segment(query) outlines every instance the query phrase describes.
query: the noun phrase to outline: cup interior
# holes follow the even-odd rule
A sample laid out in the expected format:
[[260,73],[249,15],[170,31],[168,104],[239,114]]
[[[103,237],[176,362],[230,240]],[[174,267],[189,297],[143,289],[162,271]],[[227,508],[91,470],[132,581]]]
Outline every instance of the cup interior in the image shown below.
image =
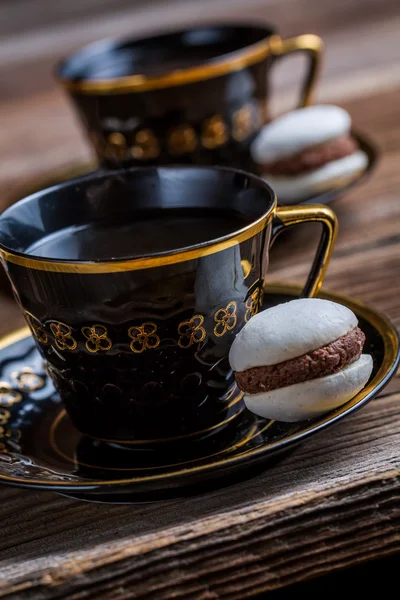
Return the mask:
[[61,79],[69,81],[92,80],[105,80],[137,75],[156,76],[166,72],[187,68],[214,61],[260,42],[274,33],[273,28],[268,26],[259,27],[252,25],[241,26],[226,25],[218,26],[199,27],[140,39],[114,40],[105,40],[88,45],[70,57],[60,65],[58,72]]
[[[10,253],[44,259],[66,259],[73,262],[126,260],[140,256],[155,256],[183,249],[195,248],[233,237],[242,231],[250,228],[272,211],[275,204],[275,195],[269,186],[256,176],[232,169],[204,167],[147,167],[94,173],[39,192],[11,206],[0,217],[0,248]],[[85,245],[84,252],[76,256],[72,246],[71,255],[61,256],[36,253],[34,249],[43,239],[60,232],[81,230],[88,226],[95,227],[102,231],[101,243],[91,244],[89,239]],[[139,224],[145,223],[146,236],[152,237],[152,243],[143,243],[144,251],[139,244],[139,251],[131,252],[129,242],[116,254],[110,237],[114,223],[133,225],[144,235]],[[169,247],[162,247],[157,239],[159,219],[185,218],[195,232],[195,236],[169,234]],[[213,228],[213,222],[223,222],[223,229]],[[203,227],[200,233],[195,230]]]

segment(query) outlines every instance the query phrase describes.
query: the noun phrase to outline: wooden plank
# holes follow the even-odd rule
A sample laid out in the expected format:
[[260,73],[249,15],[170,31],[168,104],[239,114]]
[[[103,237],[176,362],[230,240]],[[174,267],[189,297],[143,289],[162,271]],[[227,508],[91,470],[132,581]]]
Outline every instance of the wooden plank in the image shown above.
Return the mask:
[[399,394],[384,396],[331,430],[329,434],[315,436],[279,465],[248,481],[199,497],[147,505],[126,506],[90,505],[43,493],[3,489],[0,507],[0,554],[3,582],[0,586],[0,598],[16,598],[24,590],[24,597],[38,600],[50,598],[114,598],[115,589],[121,590],[118,598],[221,598],[238,599],[250,597],[255,589],[266,591],[366,560],[372,556],[390,554],[400,550],[399,526],[400,516],[399,457],[400,429]]

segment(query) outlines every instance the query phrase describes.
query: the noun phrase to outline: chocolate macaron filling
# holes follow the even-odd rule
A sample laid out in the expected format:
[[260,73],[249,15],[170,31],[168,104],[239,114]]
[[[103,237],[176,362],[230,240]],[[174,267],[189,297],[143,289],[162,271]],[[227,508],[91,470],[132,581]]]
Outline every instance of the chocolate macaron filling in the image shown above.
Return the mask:
[[235,374],[237,382],[241,390],[249,394],[257,394],[319,378],[334,374],[360,358],[366,338],[360,328],[356,328],[327,345],[303,355],[274,365],[254,367]]
[[307,148],[292,156],[269,163],[263,165],[263,172],[271,175],[286,176],[294,176],[316,170],[321,167],[330,162],[344,158],[356,152],[359,148],[357,142],[349,133],[340,137],[332,139],[324,143]]

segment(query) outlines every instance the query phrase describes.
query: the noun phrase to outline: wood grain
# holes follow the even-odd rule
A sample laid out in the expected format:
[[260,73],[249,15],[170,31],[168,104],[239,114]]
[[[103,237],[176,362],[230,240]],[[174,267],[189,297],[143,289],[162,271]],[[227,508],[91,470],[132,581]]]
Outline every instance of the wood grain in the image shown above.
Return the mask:
[[[194,498],[159,503],[155,505],[114,505],[86,504],[49,493],[0,488],[0,598],[15,599],[122,600],[129,599],[240,600],[379,557],[394,554],[400,550],[400,377],[396,377],[379,398],[350,418],[311,439],[280,464],[249,481]],[[222,0],[195,2],[152,2],[153,13],[142,3],[136,7],[122,0],[115,3],[115,12],[107,16],[107,0],[102,0],[96,19],[94,1],[86,0],[94,25],[85,32],[94,39],[109,26],[110,33],[182,22],[228,17],[236,19],[252,18],[278,21],[285,37],[310,30],[323,36],[327,44],[326,64],[319,98],[341,104],[352,114],[355,126],[378,143],[383,155],[372,179],[334,203],[341,224],[337,248],[326,279],[326,287],[357,297],[384,312],[400,327],[400,51],[397,42],[400,15],[397,1],[348,0],[248,0],[241,2]],[[49,70],[55,59],[85,39],[82,27],[71,38],[70,33],[83,9],[74,7],[69,18],[55,14],[19,23],[15,5],[9,16],[10,27],[0,42],[0,78],[8,83],[0,88],[0,125],[3,135],[0,150],[0,206],[7,206],[33,180],[72,163],[87,160],[91,155],[80,129],[62,93],[56,89]],[[281,238],[271,253],[270,279],[304,281],[318,235],[311,226]],[[276,110],[282,110],[293,101],[298,70],[295,61],[277,71]],[[0,332],[4,334],[23,323],[14,301],[0,294]],[[50,28],[57,22],[58,44]],[[31,54],[41,39],[43,48],[35,55]]]
[[5,489],[0,510],[0,557],[4,582],[0,587],[0,597],[13,598],[25,588],[24,594],[32,598],[111,598],[117,586],[121,589],[120,598],[202,598],[224,598],[248,598],[256,590],[268,590],[365,560],[372,556],[394,553],[400,549],[399,526],[400,513],[397,452],[400,441],[399,393],[381,398],[330,431],[328,446],[325,434],[317,436],[278,466],[249,481],[196,498],[149,505],[127,506],[88,505],[46,494]]

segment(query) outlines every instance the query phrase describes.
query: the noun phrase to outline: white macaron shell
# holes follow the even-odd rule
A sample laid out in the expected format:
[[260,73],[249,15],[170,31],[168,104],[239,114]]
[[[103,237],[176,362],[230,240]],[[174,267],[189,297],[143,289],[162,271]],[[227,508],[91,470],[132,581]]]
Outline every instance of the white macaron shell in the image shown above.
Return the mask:
[[357,318],[351,310],[343,305],[326,300],[313,298],[303,298],[281,304],[261,312],[253,317],[237,335],[231,347],[229,358],[231,368],[237,373],[253,367],[273,365],[302,355],[326,345],[336,340],[356,327],[358,323]]
[[346,403],[364,388],[370,377],[373,366],[372,356],[364,354],[358,360],[342,370],[332,375],[288,386],[271,391],[253,395],[245,394],[244,401],[248,410],[262,417],[285,422],[295,422],[317,417]]
[[343,158],[328,163],[316,170],[295,176],[278,176],[263,174],[262,177],[273,189],[277,196],[279,203],[283,204],[305,199],[332,188],[339,185],[344,185],[351,182],[358,174],[363,172],[368,165],[368,156],[361,150]]
[[281,159],[293,156],[306,148],[318,145],[339,137],[349,132],[351,127],[351,119],[349,114],[342,108],[332,105],[317,105],[296,110],[279,117],[263,127],[251,146],[250,151],[252,157],[255,162],[260,164],[271,163]]

